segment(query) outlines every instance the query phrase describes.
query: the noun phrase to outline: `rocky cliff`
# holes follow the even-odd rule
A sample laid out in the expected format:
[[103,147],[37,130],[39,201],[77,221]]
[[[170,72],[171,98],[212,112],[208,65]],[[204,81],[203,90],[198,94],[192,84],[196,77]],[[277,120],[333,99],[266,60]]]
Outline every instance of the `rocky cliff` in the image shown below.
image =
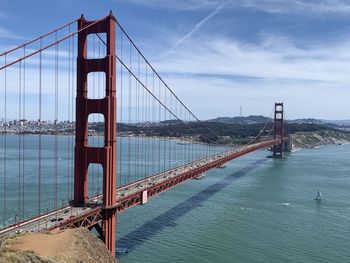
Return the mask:
[[333,144],[337,144],[350,143],[350,133],[339,132],[330,130],[319,130],[321,131],[309,132],[299,132],[292,134],[293,141],[294,147],[299,148],[313,148],[317,146]]

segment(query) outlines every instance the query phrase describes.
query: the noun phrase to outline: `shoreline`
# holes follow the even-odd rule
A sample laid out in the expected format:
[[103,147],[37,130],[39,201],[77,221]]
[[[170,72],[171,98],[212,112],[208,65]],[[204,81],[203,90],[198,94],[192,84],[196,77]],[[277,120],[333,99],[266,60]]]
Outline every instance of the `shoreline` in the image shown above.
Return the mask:
[[[300,149],[317,149],[324,146],[331,145],[337,145],[350,144],[350,134],[335,131],[325,130],[322,130],[314,132],[298,132],[291,135],[292,141],[295,149],[290,152],[294,152]],[[166,141],[173,141],[182,144],[192,143],[197,144],[208,144],[205,142],[197,141],[192,136],[186,137],[178,137],[156,136],[141,136],[129,135],[117,134],[116,138],[139,139],[150,139]],[[60,136],[64,137],[75,136],[75,133],[59,132],[56,134],[50,132],[40,133],[32,133],[28,132],[22,133],[16,133],[13,132],[9,133],[0,133],[0,136],[7,136],[5,135],[14,136]],[[226,142],[220,142],[224,146],[233,143],[237,145],[245,145],[243,143],[228,141]],[[103,134],[93,133],[88,137],[103,138]]]

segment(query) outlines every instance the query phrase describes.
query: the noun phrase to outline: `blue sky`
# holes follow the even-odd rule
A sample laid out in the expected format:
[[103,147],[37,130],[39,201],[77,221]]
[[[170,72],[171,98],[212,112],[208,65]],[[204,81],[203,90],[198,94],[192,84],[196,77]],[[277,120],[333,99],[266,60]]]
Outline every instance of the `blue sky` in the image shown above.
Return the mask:
[[329,119],[350,119],[349,101],[350,97],[350,10],[350,1],[342,0],[287,0],[167,0],[110,0],[96,1],[88,0],[32,1],[18,0],[0,0],[0,48],[21,43],[25,40],[42,34],[59,25],[78,17],[83,12],[88,19],[100,18],[112,10],[118,19],[158,71],[163,75],[170,86],[201,119],[205,119],[220,116],[237,116],[242,105],[244,115],[256,114],[270,115],[273,103],[277,101],[285,101],[287,118],[298,118],[311,117]]

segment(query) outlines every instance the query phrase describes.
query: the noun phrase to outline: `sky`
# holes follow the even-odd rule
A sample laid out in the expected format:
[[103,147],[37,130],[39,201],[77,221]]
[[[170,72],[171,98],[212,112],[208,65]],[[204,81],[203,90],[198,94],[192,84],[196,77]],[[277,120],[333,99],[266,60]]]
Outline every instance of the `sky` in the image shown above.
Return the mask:
[[0,0],[0,51],[42,34],[83,14],[88,19],[96,19],[105,16],[111,10],[149,60],[173,90],[200,119],[208,119],[220,116],[239,116],[241,106],[243,115],[261,115],[270,116],[274,102],[284,101],[286,118],[350,119],[350,19],[350,1],[344,0],[176,0],[62,0],[58,1],[46,0]]

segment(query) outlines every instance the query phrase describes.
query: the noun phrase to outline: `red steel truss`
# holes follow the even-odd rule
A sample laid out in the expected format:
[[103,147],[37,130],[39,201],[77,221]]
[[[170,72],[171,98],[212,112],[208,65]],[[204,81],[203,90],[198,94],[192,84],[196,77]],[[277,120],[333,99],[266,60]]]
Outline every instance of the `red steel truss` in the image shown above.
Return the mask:
[[[220,166],[232,160],[254,151],[260,149],[269,147],[281,144],[281,139],[273,139],[261,142],[242,147],[237,150],[232,152],[202,166],[195,168],[164,181],[158,184],[150,186],[146,190],[148,199],[156,196],[190,179],[194,178],[207,171]],[[104,210],[99,206],[84,214],[62,222],[54,228],[73,228],[82,226],[90,228],[100,223],[103,217]],[[122,198],[115,203],[113,207],[116,212],[122,212],[137,205],[143,204],[143,194],[145,189],[138,191],[131,195]]]

